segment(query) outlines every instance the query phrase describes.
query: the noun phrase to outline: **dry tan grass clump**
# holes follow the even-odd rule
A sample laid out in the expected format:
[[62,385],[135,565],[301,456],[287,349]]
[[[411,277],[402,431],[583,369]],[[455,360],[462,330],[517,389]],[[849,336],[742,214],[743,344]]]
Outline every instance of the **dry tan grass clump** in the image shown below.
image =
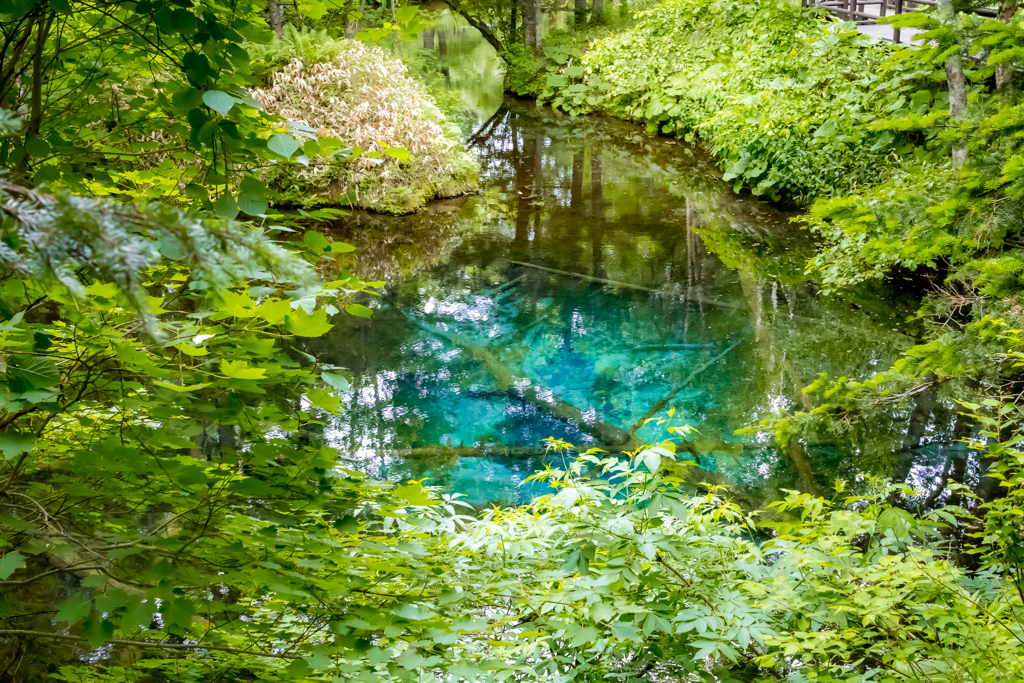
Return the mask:
[[327,161],[305,167],[294,163],[277,165],[267,170],[264,180],[281,192],[288,203],[305,205],[346,203],[363,208],[389,213],[406,213],[416,210],[435,197],[452,197],[472,191],[477,187],[479,167],[475,159],[464,149],[458,129],[448,124],[425,88],[406,74],[406,66],[380,48],[353,41],[344,41],[331,61],[305,63],[297,57],[269,76],[269,86],[251,92],[267,111],[310,126],[322,137],[334,137],[368,152],[382,152],[387,146],[407,149],[412,159],[402,162],[387,156],[377,159],[364,155],[353,161]]

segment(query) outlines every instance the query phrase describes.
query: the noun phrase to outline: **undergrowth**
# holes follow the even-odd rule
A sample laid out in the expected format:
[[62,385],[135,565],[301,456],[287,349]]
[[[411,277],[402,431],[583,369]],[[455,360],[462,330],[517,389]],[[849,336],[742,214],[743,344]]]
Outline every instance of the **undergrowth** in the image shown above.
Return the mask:
[[578,56],[592,44],[598,41],[623,32],[635,26],[642,12],[658,4],[660,0],[641,0],[630,3],[623,0],[616,2],[609,0],[600,16],[588,15],[578,24],[567,10],[568,27],[551,29],[544,39],[544,49],[539,53],[526,49],[522,43],[510,43],[502,56],[505,67],[505,89],[520,96],[540,98],[547,86],[546,81],[548,75],[559,72],[566,62],[561,55],[572,54]]
[[850,24],[838,23],[816,12],[779,0],[724,1],[670,0],[641,14],[635,28],[585,46],[572,46],[560,55],[550,55],[540,98],[573,115],[598,111],[646,124],[649,130],[705,142],[719,158],[727,180],[758,195],[802,205],[819,196],[846,192],[875,182],[886,173],[894,158],[911,151],[917,140],[912,133],[873,128],[875,123],[898,114],[923,111],[942,93],[932,67],[888,60],[890,49],[875,38],[860,33]]

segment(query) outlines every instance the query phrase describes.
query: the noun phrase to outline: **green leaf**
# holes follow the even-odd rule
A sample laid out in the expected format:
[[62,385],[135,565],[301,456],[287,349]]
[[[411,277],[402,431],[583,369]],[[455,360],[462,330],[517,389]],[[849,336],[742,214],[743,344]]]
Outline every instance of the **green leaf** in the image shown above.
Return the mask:
[[393,147],[389,147],[383,150],[384,154],[392,157],[402,162],[409,161],[411,157],[410,153],[406,150],[402,148]]
[[323,389],[315,388],[307,391],[306,396],[310,403],[330,413],[334,414],[338,413],[341,405],[341,401],[339,397]]
[[113,637],[115,628],[113,623],[97,614],[93,613],[91,617],[83,624],[82,633],[90,647],[97,648]]
[[24,568],[26,565],[24,556],[19,551],[11,551],[0,557],[0,580],[7,580],[16,570]]
[[347,391],[350,385],[349,380],[344,376],[340,374],[331,372],[322,372],[321,377],[326,383],[337,391],[342,392]]
[[243,212],[251,216],[258,216],[266,214],[269,207],[268,201],[260,195],[242,192],[237,196],[237,206]]
[[291,301],[287,299],[268,299],[259,305],[255,310],[257,315],[273,325],[279,325],[285,322],[286,315],[292,311]]
[[196,607],[195,602],[186,598],[176,598],[164,603],[160,610],[166,622],[183,630],[187,629],[191,626],[193,618],[196,612]]
[[591,617],[596,621],[607,621],[616,615],[612,607],[604,603],[596,603],[590,607]]
[[147,628],[153,620],[153,616],[156,610],[152,604],[143,600],[137,596],[133,595],[129,595],[127,608],[121,618],[120,624],[123,630],[130,631],[140,628]]
[[207,106],[222,115],[226,115],[238,100],[234,97],[221,91],[208,91],[203,94],[202,99]]
[[58,622],[66,622],[70,626],[74,626],[87,616],[93,607],[90,599],[84,595],[75,593],[58,606],[58,610],[54,620]]
[[211,385],[208,383],[204,383],[188,385],[180,385],[168,383],[158,380],[154,380],[153,384],[160,387],[181,393],[195,391]]
[[39,356],[16,355],[11,357],[8,363],[7,376],[10,390],[17,393],[26,391],[51,387],[57,384],[60,379],[60,374],[55,363],[51,358]]
[[255,177],[247,175],[243,177],[239,185],[239,188],[241,192],[265,196],[269,190],[264,183]]
[[419,506],[431,505],[436,504],[437,501],[433,499],[422,485],[416,482],[412,482],[395,488],[392,493],[397,500],[402,501],[410,505]]
[[327,649],[321,646],[314,649],[312,653],[303,658],[310,666],[313,670],[324,670],[333,667],[334,663],[328,654]]
[[204,347],[198,347],[183,343],[174,346],[174,348],[191,357],[201,357],[209,354],[209,350]]
[[611,631],[613,636],[620,640],[625,640],[634,641],[639,640],[639,630],[631,624],[621,622],[612,623]]
[[576,549],[570,553],[568,557],[559,570],[566,573],[575,573],[578,569],[579,562],[581,557],[581,549]]
[[0,452],[6,460],[14,458],[32,449],[36,440],[35,436],[31,434],[3,433],[0,436]]
[[422,609],[418,606],[410,603],[402,604],[399,608],[392,611],[394,615],[405,619],[414,620],[425,620],[436,616],[436,613],[428,610]]
[[0,10],[0,16],[7,16],[14,20],[20,19],[29,13],[33,8],[35,4],[34,0],[10,0],[5,2]]
[[406,24],[412,21],[416,16],[419,10],[419,7],[415,5],[403,5],[396,10],[396,21],[401,24]]
[[262,368],[254,367],[243,361],[224,360],[221,364],[221,373],[231,379],[250,380],[261,379],[266,376],[266,370]]
[[295,679],[307,677],[310,672],[310,665],[303,659],[295,659],[285,667],[284,672],[287,678]]
[[228,194],[223,194],[214,203],[214,214],[222,218],[233,219],[239,214],[239,208],[235,198]]
[[322,309],[316,310],[313,314],[309,314],[301,307],[287,314],[285,322],[285,328],[294,335],[302,337],[320,337],[333,327],[326,312]]
[[29,135],[25,145],[25,150],[31,157],[38,158],[43,158],[50,154],[51,148],[49,144],[43,139],[35,135]]
[[322,233],[312,230],[310,230],[303,234],[303,244],[313,251],[321,253],[331,250],[331,244]]
[[911,514],[903,510],[896,508],[889,508],[880,514],[877,521],[877,528],[881,533],[891,529],[897,538],[904,536],[913,526],[914,519]]
[[661,461],[661,455],[656,452],[652,449],[645,449],[641,454],[641,459],[643,463],[651,473],[657,472],[660,467]]
[[299,148],[300,144],[295,138],[289,135],[281,133],[277,133],[270,138],[267,143],[267,147],[272,151],[289,160],[295,151]]
[[365,306],[358,304],[349,304],[345,306],[346,312],[354,316],[369,318],[372,316],[372,310]]

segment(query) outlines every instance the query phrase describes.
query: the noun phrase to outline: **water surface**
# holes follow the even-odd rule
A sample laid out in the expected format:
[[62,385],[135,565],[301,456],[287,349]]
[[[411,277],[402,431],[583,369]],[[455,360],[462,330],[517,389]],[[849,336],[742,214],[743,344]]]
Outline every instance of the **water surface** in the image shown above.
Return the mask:
[[632,124],[601,118],[571,118],[501,94],[501,67],[490,45],[442,6],[433,6],[434,27],[420,41],[392,46],[404,58],[430,50],[459,109],[456,116],[483,167],[480,195],[437,202],[416,215],[398,218],[361,213],[323,229],[357,246],[352,266],[364,279],[387,281],[371,321],[339,315],[336,328],[311,348],[326,361],[347,368],[352,381],[342,418],[324,415],[324,438],[377,477],[422,480],[464,493],[475,503],[524,501],[545,490],[522,480],[551,460],[542,453],[544,437],[613,449],[666,436],[662,427],[643,420],[675,410],[675,421],[699,429],[685,449],[715,480],[731,482],[764,501],[789,488],[826,494],[836,476],[850,481],[863,471],[933,489],[953,470],[977,477],[977,463],[968,464],[955,406],[934,388],[889,407],[867,423],[778,447],[771,438],[735,434],[781,411],[810,410],[821,401],[801,391],[821,374],[860,380],[889,368],[913,342],[903,323],[920,299],[892,283],[823,298],[803,273],[814,248],[809,235],[791,222],[793,214],[751,197],[736,196],[710,158],[698,148],[652,135]]
[[675,409],[675,420],[699,429],[691,449],[703,468],[769,496],[783,488],[812,488],[871,467],[864,454],[871,446],[833,440],[780,450],[773,442],[734,434],[776,411],[812,407],[802,389],[821,373],[861,379],[889,367],[912,342],[900,326],[914,299],[883,288],[824,299],[802,275],[812,244],[784,211],[767,203],[734,195],[711,160],[696,148],[651,135],[631,124],[606,119],[565,117],[523,101],[507,98],[471,139],[484,167],[481,194],[437,203],[412,216],[398,218],[361,213],[329,228],[334,237],[356,245],[355,270],[365,278],[387,282],[370,321],[339,315],[336,328],[315,345],[316,354],[350,371],[352,384],[344,417],[328,419],[324,437],[376,476],[423,479],[467,494],[473,503],[525,501],[541,489],[519,483],[546,460],[538,453],[546,436],[585,446],[614,446],[615,435],[633,431],[641,441],[663,438],[663,427],[642,424],[645,417]]

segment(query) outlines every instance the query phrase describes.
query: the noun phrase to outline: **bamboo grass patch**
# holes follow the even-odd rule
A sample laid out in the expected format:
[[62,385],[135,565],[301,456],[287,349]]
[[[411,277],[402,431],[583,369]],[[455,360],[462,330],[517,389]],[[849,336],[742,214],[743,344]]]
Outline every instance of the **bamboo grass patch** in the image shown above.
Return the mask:
[[[473,192],[478,188],[479,164],[466,149],[457,128],[448,121],[424,86],[409,76],[403,63],[380,48],[313,33],[318,44],[310,47],[310,35],[293,31],[284,40],[276,41],[262,57],[271,64],[264,87],[250,91],[266,111],[313,128],[319,137],[341,138],[354,152],[336,156],[326,164],[308,165],[294,161],[265,168],[262,179],[280,193],[282,203],[298,206],[347,205],[390,214],[412,213],[433,199],[453,197]],[[409,154],[393,153],[397,147]]]

